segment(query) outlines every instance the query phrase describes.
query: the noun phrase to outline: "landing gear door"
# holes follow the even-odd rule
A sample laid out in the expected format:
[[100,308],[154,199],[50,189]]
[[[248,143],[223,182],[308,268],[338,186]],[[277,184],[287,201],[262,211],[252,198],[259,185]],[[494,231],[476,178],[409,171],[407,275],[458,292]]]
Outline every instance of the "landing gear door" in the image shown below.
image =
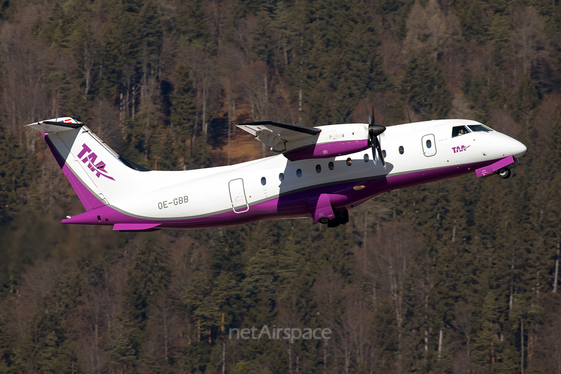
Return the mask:
[[236,213],[242,213],[248,211],[249,207],[245,193],[243,179],[234,179],[229,182],[229,190],[233,211]]
[[426,157],[430,157],[435,155],[437,152],[436,146],[435,137],[433,134],[429,134],[422,137],[422,141],[423,153]]

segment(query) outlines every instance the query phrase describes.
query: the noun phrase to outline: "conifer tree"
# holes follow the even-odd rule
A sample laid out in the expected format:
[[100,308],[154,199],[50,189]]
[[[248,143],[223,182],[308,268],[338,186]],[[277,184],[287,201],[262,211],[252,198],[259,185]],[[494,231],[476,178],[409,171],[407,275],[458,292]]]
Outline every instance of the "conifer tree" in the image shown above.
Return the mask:
[[27,154],[14,135],[5,133],[0,125],[0,223],[6,223],[19,211],[26,202],[26,191],[29,186],[33,174],[38,167],[32,163],[32,158]]
[[14,360],[15,356],[13,339],[8,333],[6,323],[4,316],[0,313],[0,373],[5,374],[9,373],[9,369],[14,366]]
[[175,18],[175,23],[179,36],[179,42],[182,44],[188,45],[207,52],[213,52],[215,48],[208,26],[209,19],[206,11],[205,2],[201,0],[185,0],[180,3],[179,10]]
[[[135,351],[136,358],[139,358],[141,345],[147,334],[147,324],[152,312],[154,301],[161,295],[166,294],[170,281],[170,267],[169,252],[166,248],[151,240],[149,240],[139,245],[134,256],[132,266],[129,268],[127,280],[124,292],[126,307],[126,315],[124,315],[125,325],[130,324],[130,336],[132,347]],[[126,340],[123,340],[121,350],[126,349]]]
[[423,54],[419,56],[412,56],[407,64],[404,78],[402,84],[402,90],[407,102],[420,117],[425,120],[441,118],[445,118],[451,108],[451,102],[444,75],[436,62],[427,55]]
[[177,67],[175,88],[171,96],[171,109],[170,120],[173,131],[176,135],[182,151],[184,167],[190,160],[187,152],[189,143],[194,131],[196,124],[196,119],[197,111],[196,102],[197,92],[190,77],[191,71],[187,65],[183,64]]

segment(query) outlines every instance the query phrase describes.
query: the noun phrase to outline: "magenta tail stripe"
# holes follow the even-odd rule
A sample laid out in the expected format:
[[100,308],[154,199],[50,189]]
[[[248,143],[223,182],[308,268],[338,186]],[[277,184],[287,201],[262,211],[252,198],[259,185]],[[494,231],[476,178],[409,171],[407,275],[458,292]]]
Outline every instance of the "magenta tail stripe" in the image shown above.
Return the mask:
[[50,140],[48,135],[42,134],[45,140],[57,162],[73,188],[84,207],[87,211],[106,205],[98,199],[80,180],[78,177],[77,178],[68,166],[67,168],[65,161],[58,151],[54,146]]

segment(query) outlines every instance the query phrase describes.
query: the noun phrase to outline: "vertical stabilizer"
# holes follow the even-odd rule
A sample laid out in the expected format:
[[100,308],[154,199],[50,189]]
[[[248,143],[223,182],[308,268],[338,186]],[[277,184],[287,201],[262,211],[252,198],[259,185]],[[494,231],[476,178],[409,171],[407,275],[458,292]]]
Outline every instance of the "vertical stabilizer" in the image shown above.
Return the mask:
[[27,126],[40,131],[62,170],[76,192],[84,207],[88,211],[101,206],[110,204],[111,200],[120,198],[128,192],[124,185],[135,180],[135,174],[140,172],[134,170],[123,164],[116,153],[78,120],[68,117],[64,117],[33,123]]

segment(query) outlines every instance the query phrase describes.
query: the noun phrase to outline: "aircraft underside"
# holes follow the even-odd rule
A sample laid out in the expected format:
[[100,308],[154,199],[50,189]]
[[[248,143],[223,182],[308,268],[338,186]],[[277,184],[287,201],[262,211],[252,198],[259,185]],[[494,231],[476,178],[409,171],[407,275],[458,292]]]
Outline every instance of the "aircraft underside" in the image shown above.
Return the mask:
[[496,162],[496,159],[484,162],[419,171],[388,176],[380,176],[365,180],[347,181],[343,183],[321,186],[305,190],[288,193],[249,205],[244,209],[237,211],[231,208],[196,217],[178,217],[163,219],[136,216],[112,206],[105,206],[65,219],[62,223],[75,224],[114,225],[116,230],[123,231],[141,231],[167,228],[171,229],[206,228],[239,225],[268,219],[291,218],[307,218],[312,217],[316,222],[329,223],[333,227],[346,222],[348,216],[347,211],[382,193],[397,189],[403,188],[467,174]]

